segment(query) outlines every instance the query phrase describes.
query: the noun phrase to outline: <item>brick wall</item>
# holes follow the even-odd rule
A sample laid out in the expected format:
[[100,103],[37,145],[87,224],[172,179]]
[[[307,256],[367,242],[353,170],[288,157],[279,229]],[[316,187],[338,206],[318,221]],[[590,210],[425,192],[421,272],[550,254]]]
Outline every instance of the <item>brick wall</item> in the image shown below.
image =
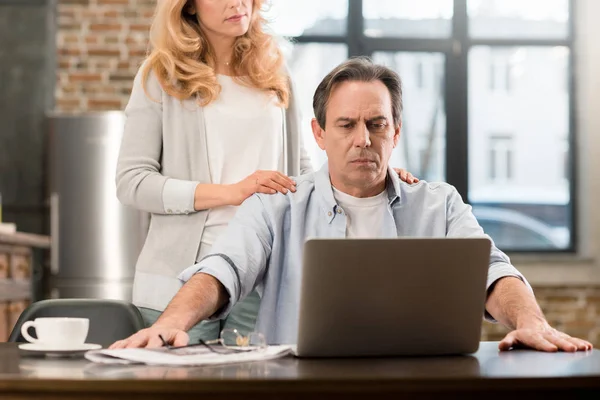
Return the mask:
[[58,0],[57,65],[56,111],[79,112],[86,111],[123,109],[129,96],[134,76],[146,54],[148,32],[156,0]]
[[[534,287],[536,297],[545,315],[552,326],[569,334],[588,340],[593,343],[595,347],[600,348],[600,287]],[[501,324],[493,324],[485,322],[483,328],[482,340],[500,340],[508,331]]]
[[[132,84],[133,77],[146,53],[147,45],[147,35],[156,0],[59,0],[59,28],[57,36],[58,62],[58,82],[56,90],[56,108],[60,111],[88,111],[114,109],[123,109],[128,99]],[[600,348],[600,287],[562,287],[556,288],[540,287],[535,289],[538,300],[544,312],[553,326],[566,332],[589,340]],[[507,332],[501,325],[484,323],[482,339],[487,340],[499,340]]]

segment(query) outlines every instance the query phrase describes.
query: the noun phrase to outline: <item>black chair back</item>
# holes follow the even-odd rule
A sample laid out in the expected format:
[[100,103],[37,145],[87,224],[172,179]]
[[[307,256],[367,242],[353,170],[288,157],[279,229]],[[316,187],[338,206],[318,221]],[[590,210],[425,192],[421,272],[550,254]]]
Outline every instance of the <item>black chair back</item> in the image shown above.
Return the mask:
[[[143,319],[138,309],[131,303],[115,300],[93,299],[52,299],[35,302],[22,312],[9,337],[9,342],[27,342],[21,334],[21,327],[25,321],[43,317],[78,317],[89,318],[90,322],[86,343],[100,344],[106,347],[118,340],[125,338],[145,327]],[[29,333],[34,336],[33,329]]]

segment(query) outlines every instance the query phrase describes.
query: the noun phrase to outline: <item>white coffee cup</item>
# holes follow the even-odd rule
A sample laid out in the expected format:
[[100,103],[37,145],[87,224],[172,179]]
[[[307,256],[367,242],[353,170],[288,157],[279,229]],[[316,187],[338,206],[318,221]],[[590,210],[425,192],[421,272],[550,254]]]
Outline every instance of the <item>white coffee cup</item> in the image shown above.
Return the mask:
[[[89,318],[73,318],[53,317],[51,318],[37,318],[33,321],[27,321],[22,325],[21,332],[24,338],[29,342],[59,348],[67,348],[79,345],[84,344],[87,337],[89,326]],[[32,338],[28,331],[31,326],[35,328],[38,339]]]

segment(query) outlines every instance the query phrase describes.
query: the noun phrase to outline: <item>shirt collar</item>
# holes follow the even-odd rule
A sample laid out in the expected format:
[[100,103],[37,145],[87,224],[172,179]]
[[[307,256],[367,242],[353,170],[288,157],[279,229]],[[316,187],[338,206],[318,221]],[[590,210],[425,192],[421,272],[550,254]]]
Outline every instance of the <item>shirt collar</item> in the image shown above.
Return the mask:
[[[338,205],[335,200],[329,174],[328,164],[326,161],[321,168],[315,174],[315,188],[321,199],[321,208],[327,221],[330,223],[335,216]],[[397,174],[392,168],[388,166],[388,171],[386,179],[386,187],[388,198],[388,203],[390,206],[395,202],[400,199],[401,194],[400,187],[400,180]]]

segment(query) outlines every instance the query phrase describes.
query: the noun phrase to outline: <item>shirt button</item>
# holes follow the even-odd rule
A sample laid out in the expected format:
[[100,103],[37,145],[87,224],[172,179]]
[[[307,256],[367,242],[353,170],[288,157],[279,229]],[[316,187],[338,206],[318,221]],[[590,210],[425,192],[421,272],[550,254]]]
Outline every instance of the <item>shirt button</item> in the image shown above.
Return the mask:
[[330,217],[332,216],[332,212],[330,210],[327,215]]
[[172,210],[171,209],[167,209],[167,213],[170,213],[168,214],[172,213]]
[[343,210],[341,208],[337,208],[337,212],[338,214],[342,214]]

